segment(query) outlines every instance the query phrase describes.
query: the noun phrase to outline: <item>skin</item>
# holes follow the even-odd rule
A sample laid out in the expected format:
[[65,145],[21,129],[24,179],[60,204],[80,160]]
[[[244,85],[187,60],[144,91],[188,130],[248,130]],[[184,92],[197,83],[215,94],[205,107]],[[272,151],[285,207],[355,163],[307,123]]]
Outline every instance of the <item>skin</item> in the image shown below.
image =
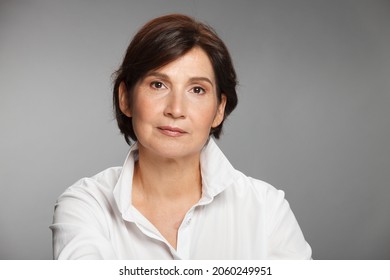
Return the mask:
[[128,107],[125,85],[122,83],[119,89],[120,107],[123,113],[132,118],[134,131],[138,139],[139,151],[139,160],[136,164],[133,178],[132,201],[133,205],[154,225],[173,248],[177,249],[177,236],[178,230],[187,211],[200,200],[201,191],[200,153],[208,139],[211,127],[217,127],[223,120],[226,98],[224,94],[218,103],[215,76],[212,65],[207,55],[201,48],[195,47],[186,54],[165,66],[150,72],[134,86],[132,107]]

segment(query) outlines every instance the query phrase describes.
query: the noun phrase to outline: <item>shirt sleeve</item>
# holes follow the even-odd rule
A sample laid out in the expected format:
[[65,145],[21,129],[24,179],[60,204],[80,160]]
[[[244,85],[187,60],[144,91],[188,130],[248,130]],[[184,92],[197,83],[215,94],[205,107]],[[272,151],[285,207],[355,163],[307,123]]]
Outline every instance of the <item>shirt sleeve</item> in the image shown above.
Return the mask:
[[267,193],[266,206],[267,204],[267,226],[268,248],[268,259],[311,259],[312,249],[306,241],[295,217],[287,201],[285,200],[283,191],[270,188]]
[[53,259],[117,259],[109,238],[109,233],[105,224],[106,218],[100,204],[97,201],[91,194],[85,191],[69,188],[57,201],[54,212],[53,223],[50,227],[53,235]]

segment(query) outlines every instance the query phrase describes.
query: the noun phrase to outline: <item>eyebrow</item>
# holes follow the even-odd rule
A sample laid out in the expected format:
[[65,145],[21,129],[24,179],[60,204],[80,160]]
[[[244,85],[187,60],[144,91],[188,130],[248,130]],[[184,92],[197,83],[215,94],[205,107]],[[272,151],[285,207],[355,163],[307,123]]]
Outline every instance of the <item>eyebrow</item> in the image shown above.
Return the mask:
[[210,79],[206,77],[194,77],[190,78],[190,80],[191,82],[202,81],[208,82],[211,86],[215,86],[214,85]]
[[169,76],[165,74],[158,72],[149,72],[151,73],[147,73],[145,76],[145,78],[148,77],[152,76],[160,78],[167,80],[169,79]]
[[[144,76],[146,77],[144,78],[152,76],[160,78],[165,80],[169,80],[169,76],[163,73],[159,72],[158,72],[152,71],[154,72],[151,72]],[[208,83],[212,86],[214,86],[213,82],[208,78],[206,77],[192,77],[188,80],[191,82],[204,81]]]

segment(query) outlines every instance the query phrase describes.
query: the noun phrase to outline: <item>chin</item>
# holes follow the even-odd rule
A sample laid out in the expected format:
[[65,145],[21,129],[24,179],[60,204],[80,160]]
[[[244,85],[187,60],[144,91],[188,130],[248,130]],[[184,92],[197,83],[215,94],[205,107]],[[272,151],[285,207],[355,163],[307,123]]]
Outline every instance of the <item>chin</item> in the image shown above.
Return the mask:
[[176,159],[194,156],[199,155],[202,150],[208,139],[208,134],[204,137],[199,137],[200,135],[193,137],[183,136],[185,137],[169,137],[160,135],[148,137],[138,137],[139,146],[157,156],[169,159]]
[[158,154],[162,157],[164,157],[168,159],[178,159],[187,157],[192,156],[196,154],[200,154],[201,148],[199,149],[192,147],[188,147],[179,145],[175,145],[173,146],[166,146],[162,149],[158,151]]
[[142,145],[145,149],[160,157],[170,159],[177,159],[189,157],[196,155],[200,153],[204,145],[197,145],[193,143],[179,143],[175,141],[160,141],[149,145]]

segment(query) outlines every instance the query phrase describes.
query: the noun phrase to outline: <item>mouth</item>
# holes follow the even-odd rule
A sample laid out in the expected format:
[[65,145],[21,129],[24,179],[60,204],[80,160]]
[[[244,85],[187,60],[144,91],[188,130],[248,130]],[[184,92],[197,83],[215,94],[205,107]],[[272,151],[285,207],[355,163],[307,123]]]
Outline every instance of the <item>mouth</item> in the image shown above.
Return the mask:
[[173,137],[177,137],[182,136],[188,133],[180,128],[168,126],[160,126],[158,127],[157,127],[160,132],[165,135]]

